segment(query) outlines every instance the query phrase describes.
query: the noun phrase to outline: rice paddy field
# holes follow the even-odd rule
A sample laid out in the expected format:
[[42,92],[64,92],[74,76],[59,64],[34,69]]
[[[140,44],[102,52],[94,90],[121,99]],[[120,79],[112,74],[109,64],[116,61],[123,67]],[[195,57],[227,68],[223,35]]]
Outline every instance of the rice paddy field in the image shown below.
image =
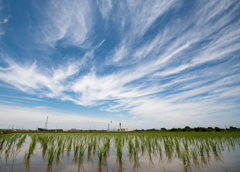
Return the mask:
[[240,132],[233,132],[189,133],[167,132],[165,133],[75,133],[47,133],[25,134],[9,134],[0,136],[0,171],[54,171],[94,171],[98,172],[113,171],[147,171],[151,172],[168,171],[180,171],[184,172],[191,171],[220,171],[229,172],[240,171]]

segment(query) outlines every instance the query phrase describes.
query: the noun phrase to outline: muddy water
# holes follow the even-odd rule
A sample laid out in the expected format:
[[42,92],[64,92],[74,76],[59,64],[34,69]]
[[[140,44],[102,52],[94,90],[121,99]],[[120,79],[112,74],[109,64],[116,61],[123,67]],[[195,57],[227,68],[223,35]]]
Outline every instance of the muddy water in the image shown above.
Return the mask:
[[47,171],[96,171],[146,171],[150,172],[169,171],[208,171],[217,172],[221,171],[238,172],[240,168],[240,150],[238,144],[233,146],[225,145],[218,149],[217,156],[211,149],[208,154],[203,157],[199,155],[199,151],[197,151],[198,155],[195,160],[189,152],[189,162],[184,166],[182,159],[178,157],[177,153],[175,151],[170,155],[165,152],[163,144],[162,147],[162,154],[153,147],[151,155],[148,150],[142,151],[139,149],[137,157],[132,153],[129,153],[129,147],[126,141],[124,145],[123,150],[122,162],[120,162],[117,157],[117,151],[112,137],[109,152],[108,150],[107,156],[99,166],[97,151],[88,154],[86,149],[82,160],[74,156],[74,152],[72,149],[68,156],[66,147],[60,156],[58,160],[55,156],[52,166],[48,164],[47,152],[45,157],[42,156],[42,145],[38,141],[35,147],[28,164],[24,160],[24,156],[28,149],[32,138],[28,136],[18,151],[13,145],[11,151],[8,155],[5,153],[7,146],[1,151],[0,172],[13,171],[40,171],[38,172]]

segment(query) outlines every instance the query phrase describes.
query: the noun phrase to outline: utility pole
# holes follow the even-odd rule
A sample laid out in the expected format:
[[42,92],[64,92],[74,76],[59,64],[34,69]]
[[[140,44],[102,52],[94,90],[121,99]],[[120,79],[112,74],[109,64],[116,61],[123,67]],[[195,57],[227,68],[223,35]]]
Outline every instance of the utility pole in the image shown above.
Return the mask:
[[112,130],[112,119],[110,123],[111,123],[111,132]]

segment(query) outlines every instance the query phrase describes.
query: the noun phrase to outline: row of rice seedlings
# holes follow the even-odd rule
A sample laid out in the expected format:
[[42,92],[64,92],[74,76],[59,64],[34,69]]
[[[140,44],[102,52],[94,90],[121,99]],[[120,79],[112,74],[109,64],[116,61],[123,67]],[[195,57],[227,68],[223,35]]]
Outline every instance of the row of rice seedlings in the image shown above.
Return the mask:
[[56,161],[57,165],[59,165],[60,157],[61,152],[62,154],[62,147],[64,140],[62,137],[58,137],[57,141],[58,140],[57,146],[58,144],[56,151]]
[[17,149],[20,149],[24,142],[25,142],[27,135],[28,134],[23,134],[22,138],[20,138],[17,144]]
[[48,152],[48,165],[52,165],[52,163],[54,159],[56,152],[55,146],[53,143],[49,148],[47,154]]
[[6,138],[4,137],[2,137],[0,141],[0,151],[2,151],[4,147],[4,142],[5,144]]
[[100,147],[99,146],[97,154],[98,156],[98,162],[99,166],[101,166],[104,155],[106,152],[106,147],[104,146]]
[[15,146],[17,141],[21,138],[22,134],[10,134],[2,136],[0,138],[0,162],[1,160],[1,155],[4,150],[5,150],[5,154],[6,164],[8,159],[10,156],[10,152],[14,149],[14,145]]
[[26,170],[27,171],[28,171],[30,164],[30,159],[32,154],[33,154],[37,141],[37,136],[35,135],[31,135],[31,141],[29,145],[28,151],[26,151],[24,157],[24,162],[23,160]]
[[133,149],[133,145],[132,138],[129,138],[128,142],[128,146],[129,154],[132,154]]
[[[235,138],[230,137],[227,139],[223,137],[222,138],[216,137],[209,137],[201,138],[197,139],[193,137],[188,137],[174,136],[174,137],[154,135],[149,136],[143,135],[138,135],[126,134],[122,135],[118,134],[122,138],[116,143],[115,139],[115,145],[116,147],[118,160],[122,159],[122,149],[124,146],[124,141],[128,141],[128,146],[129,158],[134,157],[134,161],[138,159],[137,153],[138,155],[139,148],[141,148],[143,154],[146,148],[148,151],[149,158],[158,151],[161,159],[162,155],[162,144],[169,162],[174,156],[175,151],[177,156],[183,160],[183,157],[185,157],[185,161],[183,161],[183,165],[191,159],[197,161],[198,155],[203,161],[205,156],[209,157],[211,150],[217,158],[224,146],[229,146],[231,149],[231,145],[236,147],[239,142],[239,138],[235,137]],[[95,152],[97,143],[104,142],[103,146],[105,150],[102,158],[107,157],[107,153],[109,150],[111,142],[111,138],[118,138],[110,136],[99,137],[86,135],[68,135],[68,136],[49,134],[39,134],[39,140],[43,149],[47,150],[47,144],[52,144],[56,143],[57,148],[55,150],[56,157],[58,158],[66,145],[67,150],[69,153],[72,149],[72,144],[75,152],[76,151],[75,147],[78,146],[76,155],[78,154],[80,157],[80,152],[81,148],[78,144],[79,138],[83,138],[82,143],[87,145],[82,150],[88,149],[88,154]],[[5,144],[7,149],[8,147],[12,148],[13,142],[11,144],[11,139]],[[6,143],[1,139],[0,143]],[[100,155],[98,149],[98,158]],[[228,141],[229,138],[232,141]],[[20,139],[17,141],[20,142]],[[67,138],[65,142],[65,138]],[[46,146],[43,145],[46,144]]]
[[64,156],[64,151],[66,144],[66,139],[64,139],[61,147],[62,159]]
[[190,162],[189,156],[189,152],[187,151],[182,151],[180,157],[183,163],[183,165],[188,165],[186,164]]
[[145,149],[146,144],[145,139],[144,137],[141,137],[141,144],[142,156],[144,155]]
[[93,156],[95,156],[96,149],[97,145],[97,139],[95,137],[92,143],[93,149]]
[[133,170],[137,169],[135,168],[140,168],[139,160],[138,151],[138,146],[134,147],[133,149],[134,161]]
[[7,161],[10,155],[11,150],[15,149],[14,148],[14,144],[15,146],[17,139],[22,135],[15,134],[7,138],[7,142],[5,144],[5,159],[7,164]]
[[1,156],[4,146],[4,142],[5,144],[6,138],[4,137],[2,137],[0,141],[0,162],[1,160]]
[[36,145],[37,141],[37,137],[38,136],[34,135],[30,138],[32,139],[30,144],[29,147],[28,151],[26,152],[25,153],[25,159],[28,160],[30,159],[31,155],[32,155]]
[[67,156],[69,159],[70,152],[72,147],[72,143],[73,141],[71,137],[69,141],[68,140],[67,149]]
[[46,137],[42,139],[41,138],[42,152],[42,157],[44,160],[46,153],[48,147],[49,139],[50,138]]
[[82,162],[84,154],[86,148],[83,143],[82,141],[80,145],[79,156],[79,160],[81,160]]
[[122,144],[122,138],[119,138],[118,140],[118,138],[114,141],[116,141],[116,146],[117,154],[117,158],[120,164],[121,161],[122,162],[123,148],[124,144]]

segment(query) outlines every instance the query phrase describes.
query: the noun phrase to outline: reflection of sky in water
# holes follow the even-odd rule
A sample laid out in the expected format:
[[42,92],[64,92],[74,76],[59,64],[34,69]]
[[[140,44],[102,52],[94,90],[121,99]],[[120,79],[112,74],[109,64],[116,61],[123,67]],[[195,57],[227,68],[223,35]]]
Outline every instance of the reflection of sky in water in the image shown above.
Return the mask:
[[[184,167],[182,161],[174,153],[170,161],[163,150],[162,158],[160,158],[158,151],[152,153],[151,157],[148,155],[147,148],[143,155],[142,154],[141,150],[139,150],[138,155],[139,156],[138,161],[135,161],[133,156],[133,154],[131,158],[128,151],[127,142],[125,142],[125,146],[123,150],[122,167],[122,171],[152,171],[150,172],[159,171],[163,171],[163,165],[167,171],[178,171],[180,170],[184,171]],[[240,157],[240,151],[237,145],[235,150],[229,149],[225,146],[223,151],[221,150],[218,158],[211,150],[209,155],[210,155],[209,161],[206,157],[206,164],[204,164],[204,160],[199,156],[196,161],[191,160],[191,164],[188,166],[188,170],[197,171],[225,171],[227,170],[232,172],[240,170],[240,165],[239,161]],[[65,146],[64,156],[60,155],[60,161],[57,165],[56,158],[52,166],[52,171],[99,171],[97,152],[97,150],[94,156],[93,154],[88,155],[86,148],[85,152],[84,157],[82,162],[77,159],[74,163],[74,155],[72,150],[69,157],[66,157],[67,151]],[[42,150],[41,146],[39,142],[37,142],[36,147],[34,153],[31,157],[29,171],[47,171],[48,163],[46,157],[43,161],[42,154]],[[117,159],[115,145],[111,141],[111,146],[107,160],[103,160],[102,167],[102,171],[119,171],[119,163]],[[21,148],[21,150],[16,157],[13,167],[13,171],[26,171],[23,161],[25,152],[28,150],[31,139],[30,137],[27,137]],[[3,150],[1,155],[0,170],[2,172],[10,171],[12,166],[13,159],[10,153],[9,158],[6,164],[5,155],[5,150]]]

